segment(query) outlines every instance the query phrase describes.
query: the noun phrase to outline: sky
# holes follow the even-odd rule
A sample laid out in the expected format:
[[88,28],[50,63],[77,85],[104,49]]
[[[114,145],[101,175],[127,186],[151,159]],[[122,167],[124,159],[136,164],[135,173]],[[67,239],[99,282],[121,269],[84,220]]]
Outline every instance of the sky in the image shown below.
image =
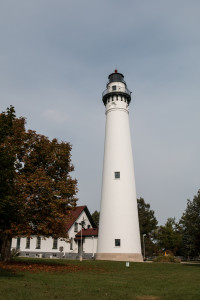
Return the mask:
[[66,141],[72,144],[72,162],[76,168],[72,176],[78,179],[79,197],[78,205],[87,205],[91,213],[100,209],[101,189],[105,126],[105,108],[102,102],[102,93],[106,86],[108,76],[116,68],[124,75],[128,87],[132,92],[132,99],[129,113],[137,194],[138,198],[143,197],[155,212],[159,224],[164,224],[169,217],[175,217],[178,222],[187,206],[187,199],[193,199],[200,187],[200,141],[199,137],[200,121],[199,115],[200,105],[200,0],[126,0],[122,1],[116,0],[0,0],[0,111],[5,111],[11,104],[15,107],[17,116],[27,117],[27,129],[32,129],[51,138],[57,138],[61,141]]

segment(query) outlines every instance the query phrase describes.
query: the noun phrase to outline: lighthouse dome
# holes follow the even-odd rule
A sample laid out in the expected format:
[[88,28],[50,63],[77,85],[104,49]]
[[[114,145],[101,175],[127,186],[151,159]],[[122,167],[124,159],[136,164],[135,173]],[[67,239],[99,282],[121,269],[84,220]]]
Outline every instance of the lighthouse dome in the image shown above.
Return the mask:
[[117,68],[114,73],[111,73],[108,77],[109,81],[108,84],[112,82],[121,82],[125,84],[126,86],[126,82],[124,80],[124,75],[122,73],[118,73],[118,72]]
[[106,86],[106,90],[102,93],[102,99],[105,106],[109,101],[113,101],[116,97],[117,100],[121,100],[127,102],[129,106],[129,104],[131,100],[131,93],[128,89],[125,81],[124,80],[124,76],[123,74],[118,72],[118,70],[116,70],[108,76],[109,81]]

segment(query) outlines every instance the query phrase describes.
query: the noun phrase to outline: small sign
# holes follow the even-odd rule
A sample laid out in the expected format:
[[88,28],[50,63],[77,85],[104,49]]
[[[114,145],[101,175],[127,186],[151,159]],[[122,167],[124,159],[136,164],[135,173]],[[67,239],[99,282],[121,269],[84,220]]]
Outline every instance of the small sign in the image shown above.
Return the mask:
[[130,262],[128,260],[126,263],[126,267],[129,267],[130,266]]

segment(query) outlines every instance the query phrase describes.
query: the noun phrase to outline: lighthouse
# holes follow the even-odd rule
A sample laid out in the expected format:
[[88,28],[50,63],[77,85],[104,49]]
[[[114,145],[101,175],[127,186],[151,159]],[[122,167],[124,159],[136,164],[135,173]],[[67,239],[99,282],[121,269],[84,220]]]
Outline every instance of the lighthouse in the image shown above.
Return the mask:
[[131,100],[131,93],[128,89],[123,75],[116,70],[108,76],[108,82],[105,90],[102,95],[102,99],[105,106],[106,116],[105,142],[104,147],[104,154],[101,201],[100,215],[99,232],[96,260],[103,260],[130,261],[143,261],[141,249],[137,204],[135,181],[129,121],[129,107]]

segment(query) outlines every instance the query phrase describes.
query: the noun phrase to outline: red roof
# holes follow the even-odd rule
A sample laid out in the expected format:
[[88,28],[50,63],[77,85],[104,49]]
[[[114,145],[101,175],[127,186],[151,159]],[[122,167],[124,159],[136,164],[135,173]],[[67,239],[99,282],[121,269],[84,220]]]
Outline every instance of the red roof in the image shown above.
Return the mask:
[[75,209],[70,211],[68,217],[69,217],[69,221],[67,223],[67,231],[68,231],[77,219],[82,212],[86,207],[87,206],[77,206]]
[[[90,228],[86,229],[82,229],[82,237],[88,236],[98,236],[98,228]],[[80,231],[76,234],[76,238],[77,238],[81,237],[81,231]]]

